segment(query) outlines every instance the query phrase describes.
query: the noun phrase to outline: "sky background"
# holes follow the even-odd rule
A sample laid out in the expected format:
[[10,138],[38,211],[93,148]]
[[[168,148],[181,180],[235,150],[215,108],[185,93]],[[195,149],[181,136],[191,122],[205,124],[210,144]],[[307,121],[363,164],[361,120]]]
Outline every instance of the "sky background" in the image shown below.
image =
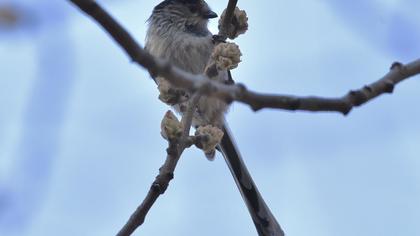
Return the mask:
[[[91,20],[66,1],[32,0],[0,0],[0,9],[14,9],[17,21],[0,21],[0,236],[115,235],[144,197],[165,158],[166,141],[160,137],[160,121],[168,107],[159,101],[156,87],[145,70],[132,63],[116,44]],[[323,236],[420,235],[420,92],[420,77],[416,76],[398,85],[393,95],[384,95],[353,111],[348,117],[333,113],[317,113],[264,110],[254,113],[247,106],[235,103],[230,109],[227,119],[243,156],[263,196],[287,234],[292,236],[309,235]],[[420,0],[358,0],[352,1],[324,0],[262,1],[239,1],[239,7],[248,11],[250,30],[236,40],[243,54],[241,65],[232,72],[235,79],[260,92],[302,95],[339,96],[382,77],[394,61],[409,62],[420,57]],[[251,219],[222,157],[218,156],[214,162],[208,162],[200,151],[191,148],[182,157],[168,190],[154,205],[141,228],[134,235],[173,236],[196,235],[256,235]],[[126,27],[143,46],[146,29],[145,22],[158,1],[102,0],[101,4]],[[207,1],[217,13],[221,13],[228,1]],[[217,33],[217,21],[212,21],[209,28]]]

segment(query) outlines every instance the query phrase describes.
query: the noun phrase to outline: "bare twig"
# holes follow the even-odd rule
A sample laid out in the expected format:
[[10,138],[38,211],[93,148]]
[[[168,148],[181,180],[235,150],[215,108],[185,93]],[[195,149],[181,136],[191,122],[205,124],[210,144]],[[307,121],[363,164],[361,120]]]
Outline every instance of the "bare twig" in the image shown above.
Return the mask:
[[173,178],[175,169],[180,157],[182,152],[179,147],[177,139],[169,142],[169,146],[167,150],[167,157],[165,162],[159,170],[159,174],[156,178],[149,190],[147,195],[141,204],[131,216],[127,222],[122,229],[118,232],[117,236],[128,236],[132,234],[139,226],[143,224],[146,216],[148,212],[159,196],[163,194],[166,190],[170,182]]
[[113,38],[125,51],[133,60],[145,68],[154,76],[158,75],[164,77],[171,83],[192,93],[198,90],[203,86],[209,87],[207,96],[214,96],[229,102],[236,101],[250,105],[253,110],[259,110],[263,108],[272,108],[290,110],[319,111],[333,111],[345,114],[349,113],[354,106],[359,106],[376,97],[384,93],[390,93],[395,85],[403,80],[420,73],[420,59],[405,65],[396,63],[388,74],[378,81],[355,91],[351,92],[345,96],[340,98],[304,97],[284,95],[271,95],[254,92],[247,89],[242,85],[238,84],[232,85],[225,85],[209,79],[203,75],[194,75],[184,71],[172,65],[167,61],[162,60],[155,58],[142,49],[139,45],[124,28],[120,25],[105,11],[93,0],[70,0],[82,10],[94,18]]
[[[340,98],[305,97],[278,95],[268,95],[256,93],[248,90],[244,88],[240,85],[236,85],[237,88],[233,88],[230,94],[234,94],[233,99],[249,105],[256,111],[265,108],[276,108],[288,110],[322,111],[331,111],[340,112],[345,115],[349,113],[353,107],[358,107],[379,96],[385,93],[392,93],[396,84],[413,76],[420,74],[420,59],[418,59],[405,65],[396,62],[391,66],[391,70],[387,74],[377,81],[357,90],[352,90],[344,96]],[[225,96],[228,98],[227,93],[221,96]]]
[[184,127],[184,130],[183,135],[185,138],[189,136],[189,134],[191,127],[194,113],[196,109],[198,103],[201,96],[201,93],[195,93],[192,97],[188,103],[188,105],[187,109],[183,114],[182,119],[181,121]]
[[169,182],[173,179],[176,166],[184,150],[200,141],[203,137],[198,136],[192,137],[189,136],[194,112],[201,95],[199,92],[194,94],[188,103],[187,109],[184,113],[181,121],[183,125],[184,129],[181,137],[173,140],[169,139],[169,146],[167,150],[167,157],[165,162],[159,170],[159,174],[155,179],[147,195],[141,204],[130,217],[129,219],[117,235],[118,236],[130,236],[139,226],[143,224],[146,216],[158,197],[163,194],[169,186]]

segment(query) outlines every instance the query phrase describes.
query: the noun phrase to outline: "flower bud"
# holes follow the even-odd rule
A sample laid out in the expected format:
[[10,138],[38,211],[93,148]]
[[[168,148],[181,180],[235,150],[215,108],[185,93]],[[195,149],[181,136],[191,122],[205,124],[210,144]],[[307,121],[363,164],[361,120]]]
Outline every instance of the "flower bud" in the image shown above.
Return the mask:
[[213,52],[211,56],[212,60],[215,62],[218,70],[231,70],[237,67],[239,63],[240,62],[241,62],[240,58],[242,55],[239,48],[236,44],[232,43],[219,43],[213,50]]
[[169,141],[177,138],[182,137],[181,136],[183,132],[183,126],[182,124],[173,113],[172,111],[167,111],[161,123],[161,134],[163,138]]
[[216,146],[219,144],[224,134],[222,130],[216,127],[209,125],[205,126],[201,126],[197,128],[195,135],[198,136],[203,136],[208,137],[202,139],[200,144],[199,147],[204,151],[206,155],[209,155],[214,156]]

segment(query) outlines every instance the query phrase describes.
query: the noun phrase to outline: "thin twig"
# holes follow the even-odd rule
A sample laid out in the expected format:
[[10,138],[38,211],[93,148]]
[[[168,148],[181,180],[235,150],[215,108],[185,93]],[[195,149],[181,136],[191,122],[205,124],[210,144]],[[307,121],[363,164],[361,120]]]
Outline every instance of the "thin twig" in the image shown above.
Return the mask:
[[159,170],[159,174],[156,178],[149,190],[147,195],[141,204],[130,217],[128,221],[118,233],[117,236],[128,236],[132,234],[139,226],[143,224],[146,216],[148,212],[155,202],[159,196],[163,194],[166,190],[168,186],[174,175],[174,171],[179,160],[180,156],[182,152],[179,148],[178,141],[174,140],[169,142],[169,146],[167,150],[167,157],[165,162]]
[[201,86],[211,86],[211,93],[203,95],[210,96],[214,96],[229,102],[236,101],[247,104],[255,111],[264,108],[272,108],[288,110],[321,111],[333,111],[348,114],[354,106],[359,106],[376,97],[384,93],[390,93],[395,85],[403,80],[420,73],[420,59],[404,65],[396,63],[388,74],[378,81],[362,88],[351,92],[345,96],[340,98],[304,97],[284,95],[271,95],[258,93],[247,89],[241,84],[227,85],[209,79],[203,75],[194,75],[184,71],[172,65],[167,61],[155,58],[142,49],[139,45],[124,28],[120,25],[104,10],[93,0],[70,0],[82,10],[94,18],[103,27],[134,61],[145,68],[154,76],[162,76],[175,86],[185,89],[192,93],[200,89]]
[[181,122],[182,122],[184,129],[181,137],[174,140],[169,140],[169,146],[167,150],[167,157],[165,162],[159,170],[159,174],[155,179],[147,195],[141,204],[130,217],[129,219],[117,235],[118,236],[130,236],[139,226],[143,224],[146,216],[158,197],[163,194],[169,186],[169,182],[173,179],[176,166],[184,150],[197,143],[202,137],[190,137],[189,134],[190,131],[194,113],[201,96],[201,92],[196,92],[192,97],[188,103],[186,111],[183,114]]
[[228,4],[226,8],[226,12],[221,25],[220,24],[219,32],[219,36],[223,37],[223,41],[227,39],[227,33],[231,27],[232,25],[232,20],[234,15],[234,11],[236,7],[238,0],[229,0]]
[[336,111],[346,115],[351,111],[353,107],[358,107],[379,96],[385,93],[391,93],[394,91],[395,85],[404,80],[416,75],[420,74],[420,59],[404,65],[403,64],[396,62],[391,66],[391,69],[387,74],[377,81],[361,88],[357,90],[352,90],[342,97],[338,98],[305,97],[278,95],[268,95],[256,93],[248,90],[240,85],[236,85],[232,92],[227,93],[227,90],[222,96],[228,97],[230,93],[235,95],[232,99],[250,105],[254,111],[264,108],[276,108],[288,110],[322,111]]
[[189,134],[191,127],[194,113],[195,113],[197,106],[198,103],[201,96],[201,93],[195,93],[193,95],[188,103],[187,109],[183,114],[181,122],[182,122],[184,128],[183,137],[186,138],[190,135]]

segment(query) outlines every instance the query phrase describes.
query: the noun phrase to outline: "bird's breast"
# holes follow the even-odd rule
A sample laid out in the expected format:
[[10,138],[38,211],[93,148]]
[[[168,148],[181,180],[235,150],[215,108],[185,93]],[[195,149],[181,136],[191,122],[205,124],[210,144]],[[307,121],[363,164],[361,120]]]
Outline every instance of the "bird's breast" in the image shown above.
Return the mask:
[[202,37],[184,33],[180,33],[175,35],[168,35],[167,37],[149,36],[146,42],[146,48],[152,55],[169,60],[174,65],[184,70],[194,74],[199,74],[203,73],[212,52],[214,45],[211,36]]

